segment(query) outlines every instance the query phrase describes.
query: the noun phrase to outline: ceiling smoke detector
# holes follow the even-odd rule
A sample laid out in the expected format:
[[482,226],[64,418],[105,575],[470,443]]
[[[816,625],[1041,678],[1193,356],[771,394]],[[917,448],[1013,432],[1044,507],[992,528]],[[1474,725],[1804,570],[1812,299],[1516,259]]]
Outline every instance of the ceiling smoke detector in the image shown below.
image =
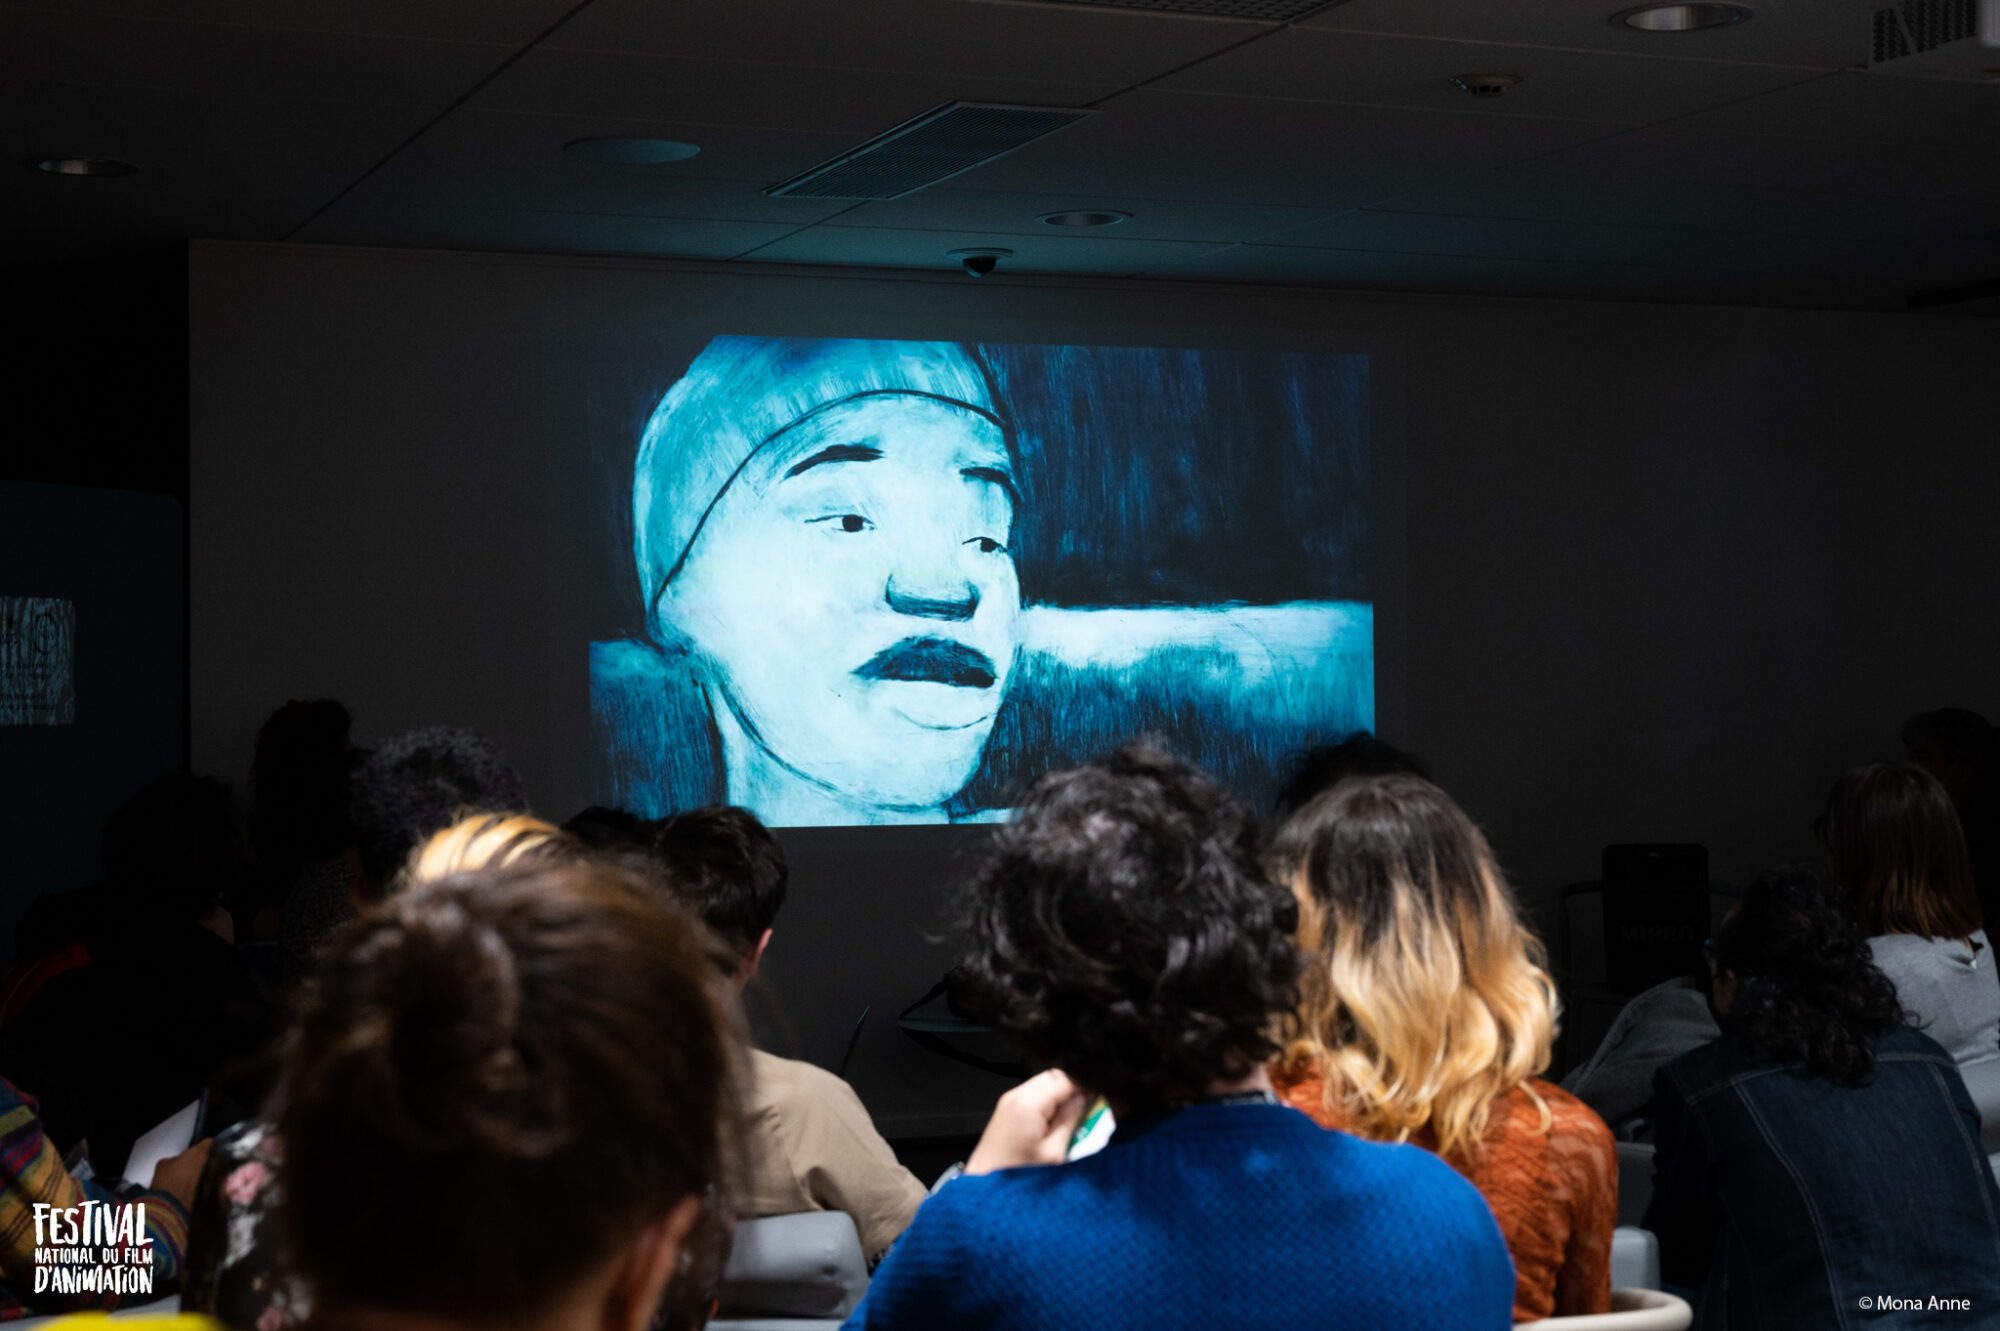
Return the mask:
[[1475,98],[1497,98],[1522,81],[1522,75],[1505,72],[1477,72],[1458,74],[1451,82]]
[[1724,3],[1693,3],[1642,6],[1621,11],[1612,16],[1612,21],[1634,29],[1650,32],[1680,32],[1723,27],[1747,21],[1752,17],[1752,11],[1743,5]]

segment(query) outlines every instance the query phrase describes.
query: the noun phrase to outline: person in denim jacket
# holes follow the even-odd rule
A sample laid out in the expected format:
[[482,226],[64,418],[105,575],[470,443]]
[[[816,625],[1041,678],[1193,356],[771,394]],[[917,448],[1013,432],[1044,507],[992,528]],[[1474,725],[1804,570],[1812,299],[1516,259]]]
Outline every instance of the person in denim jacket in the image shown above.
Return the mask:
[[1654,1191],[1644,1224],[1659,1237],[1665,1281],[1697,1291],[1697,1328],[1806,1329],[1992,1326],[2000,1319],[2000,1193],[1980,1144],[1980,1118],[1947,1051],[1905,1023],[1894,986],[1874,964],[1866,940],[1829,889],[1803,870],[1767,873],[1753,884],[1714,942],[1712,1000],[1724,1035],[1662,1067],[1655,1083],[1658,1142]]

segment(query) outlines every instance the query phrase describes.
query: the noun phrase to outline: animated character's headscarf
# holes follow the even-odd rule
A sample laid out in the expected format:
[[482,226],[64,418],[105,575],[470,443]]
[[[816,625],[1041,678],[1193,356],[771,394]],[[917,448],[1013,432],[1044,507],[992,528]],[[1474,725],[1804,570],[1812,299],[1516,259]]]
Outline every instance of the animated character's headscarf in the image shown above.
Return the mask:
[[750,459],[770,442],[823,410],[861,397],[890,394],[926,397],[966,408],[993,422],[1013,448],[1013,432],[1002,411],[989,372],[969,347],[959,343],[724,336],[713,339],[664,397],[645,428],[635,466],[633,504],[636,560],[650,628],[660,637],[655,617],[660,596],[679,571],[710,512]]

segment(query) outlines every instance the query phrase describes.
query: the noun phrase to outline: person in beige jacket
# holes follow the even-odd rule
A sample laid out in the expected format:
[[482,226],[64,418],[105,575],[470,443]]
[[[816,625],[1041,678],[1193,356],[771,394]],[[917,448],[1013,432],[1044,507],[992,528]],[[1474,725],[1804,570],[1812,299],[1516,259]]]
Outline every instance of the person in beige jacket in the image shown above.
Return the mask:
[[[815,1065],[753,1049],[745,1098],[747,1178],[733,1202],[742,1218],[820,1210],[841,1210],[852,1217],[871,1263],[882,1255],[912,1220],[927,1190],[898,1160],[845,1080]],[[736,807],[719,806],[689,811],[650,825],[642,838],[671,890],[705,923],[734,963],[730,981],[739,993],[758,970],[787,890],[788,870],[782,848],[755,815]]]

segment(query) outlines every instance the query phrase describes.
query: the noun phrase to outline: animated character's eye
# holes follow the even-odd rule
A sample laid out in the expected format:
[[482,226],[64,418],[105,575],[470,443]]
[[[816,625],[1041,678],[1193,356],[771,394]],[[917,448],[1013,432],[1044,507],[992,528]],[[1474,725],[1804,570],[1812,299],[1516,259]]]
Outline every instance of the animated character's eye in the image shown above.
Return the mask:
[[840,531],[850,534],[855,534],[871,529],[874,525],[862,515],[849,513],[829,515],[808,520],[808,524],[837,523]]
[[1006,553],[1007,549],[1002,543],[989,537],[978,537],[967,541],[965,544],[975,546],[980,554]]

